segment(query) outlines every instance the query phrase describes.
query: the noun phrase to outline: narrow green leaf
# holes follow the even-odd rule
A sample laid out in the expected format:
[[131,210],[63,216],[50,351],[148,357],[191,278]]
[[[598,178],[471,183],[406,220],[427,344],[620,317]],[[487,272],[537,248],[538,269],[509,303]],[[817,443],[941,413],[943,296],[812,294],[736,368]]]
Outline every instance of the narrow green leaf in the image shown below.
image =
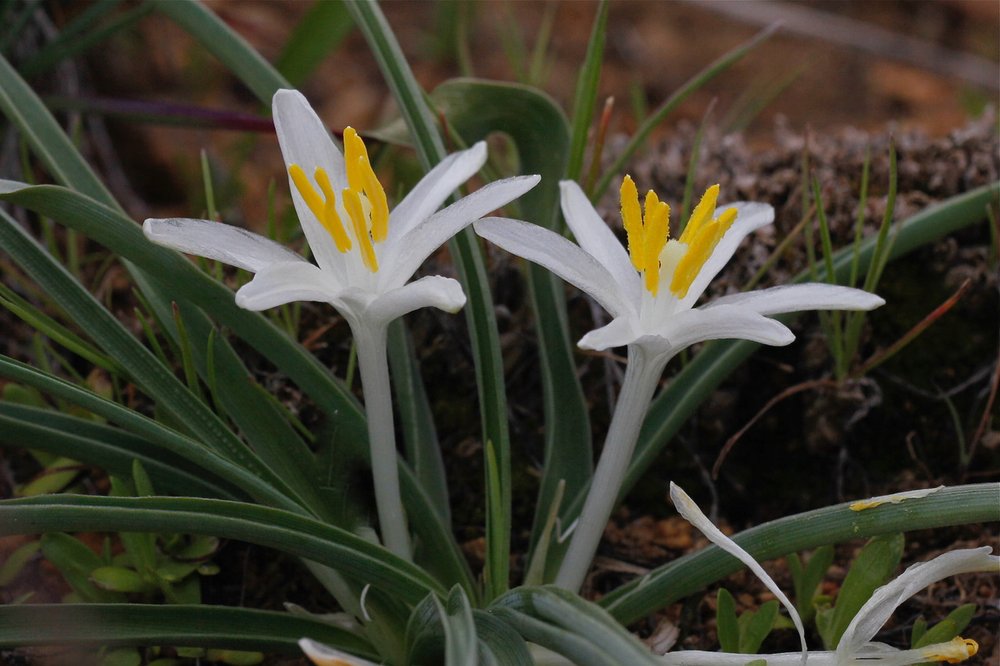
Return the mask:
[[619,661],[617,655],[610,654],[585,637],[575,632],[535,618],[524,612],[505,607],[493,607],[487,611],[504,624],[511,627],[521,635],[524,640],[540,645],[563,656],[578,666],[619,666],[623,663],[632,663]]
[[494,658],[496,666],[535,666],[535,662],[532,658],[525,641],[512,627],[485,611],[474,609],[472,612],[475,623],[477,635],[483,650],[480,654],[480,661],[484,664],[488,663],[488,658]]
[[859,610],[870,598],[875,590],[886,582],[899,566],[905,542],[902,533],[874,537],[860,552],[853,562],[837,596],[827,631],[821,633],[824,643],[829,650],[836,649],[842,635]]
[[98,644],[107,646],[146,645],[196,646],[235,649],[272,651],[300,655],[297,640],[306,636],[367,659],[378,659],[378,654],[367,641],[330,623],[288,613],[206,605],[172,606],[133,604],[30,604],[14,606],[0,606],[0,645],[10,648],[37,645],[73,645]]
[[[40,541],[43,556],[58,569],[72,589],[85,601],[97,603],[108,602],[122,602],[126,600],[124,595],[99,588],[90,581],[90,574],[93,570],[106,564],[101,558],[80,541],[68,535],[57,532],[43,535]],[[0,605],[0,613],[6,607]],[[0,627],[8,626],[0,623]]]
[[304,83],[328,54],[337,49],[354,27],[349,13],[341,0],[321,0],[314,3],[295,27],[275,65],[277,69],[291,85],[296,87]]
[[729,653],[740,653],[740,633],[738,624],[734,597],[724,588],[719,588],[717,595],[717,605],[716,614],[717,632],[721,651]]
[[947,642],[959,635],[970,623],[978,608],[977,604],[971,603],[962,605],[955,609],[945,618],[930,628],[926,629],[918,635],[915,628],[915,635],[910,646],[915,649],[936,643]]
[[598,6],[583,63],[580,69],[575,90],[571,119],[572,132],[565,177],[572,180],[580,180],[588,136],[594,114],[602,64],[609,6],[608,0],[602,0]]
[[194,0],[148,0],[156,10],[168,17],[193,37],[205,48],[215,56],[265,104],[269,104],[272,96],[279,89],[293,87],[252,47],[203,4]]
[[121,498],[62,495],[0,501],[0,535],[70,531],[137,531],[203,534],[244,541],[280,550],[331,567],[360,584],[370,584],[405,602],[415,603],[429,592],[445,593],[443,589],[421,569],[394,556],[383,548],[349,532],[297,514],[240,502],[183,498]]
[[122,593],[149,593],[155,591],[156,586],[148,582],[134,570],[123,567],[111,566],[105,566],[94,569],[90,574],[90,579],[99,589]]
[[778,600],[771,600],[761,605],[758,610],[747,615],[747,620],[739,633],[738,653],[755,654],[759,651],[761,645],[771,631],[778,616],[779,604]]
[[40,549],[41,543],[38,541],[30,541],[21,545],[7,555],[5,560],[0,566],[0,588],[7,586],[17,577],[28,563],[33,559]]

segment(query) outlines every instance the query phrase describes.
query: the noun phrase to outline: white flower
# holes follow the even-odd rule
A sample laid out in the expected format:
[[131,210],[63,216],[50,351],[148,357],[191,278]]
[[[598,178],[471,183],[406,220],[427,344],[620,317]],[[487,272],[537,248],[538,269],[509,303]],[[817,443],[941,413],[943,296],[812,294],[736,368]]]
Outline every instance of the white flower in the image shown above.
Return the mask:
[[408,283],[415,271],[431,253],[468,224],[520,196],[538,182],[538,176],[510,178],[492,183],[436,213],[453,191],[481,168],[486,158],[486,145],[481,142],[467,150],[450,155],[427,174],[390,214],[384,193],[373,171],[362,140],[351,127],[344,131],[346,160],[336,147],[323,124],[300,92],[281,89],[273,98],[273,117],[282,153],[287,167],[293,202],[316,264],[266,238],[235,227],[204,220],[186,219],[149,219],[144,222],[144,233],[153,242],[182,251],[222,261],[255,273],[254,278],[237,292],[237,304],[249,310],[262,310],[293,301],[318,301],[331,303],[354,327],[378,327],[419,307],[432,306],[454,313],[464,305],[465,296],[457,280],[433,275]]
[[399,486],[386,348],[387,325],[394,319],[426,305],[455,313],[467,300],[457,280],[431,275],[409,283],[415,271],[432,252],[471,222],[519,197],[538,182],[539,176],[516,177],[493,182],[435,213],[455,189],[479,170],[486,160],[486,145],[481,142],[467,150],[450,155],[429,172],[390,214],[383,189],[373,170],[364,143],[351,127],[344,130],[345,155],[340,154],[323,124],[300,92],[280,89],[273,98],[274,123],[287,170],[294,205],[316,264],[268,239],[233,226],[197,219],[148,219],[143,226],[146,237],[160,245],[233,264],[256,274],[236,294],[236,304],[249,310],[262,310],[294,301],[330,302],[348,322],[353,334],[364,392],[376,501],[383,541],[390,550],[402,558],[410,558],[409,536]]
[[793,285],[725,296],[700,307],[693,306],[748,234],[773,221],[773,208],[764,204],[738,203],[715,210],[720,187],[712,186],[703,196],[678,238],[670,238],[670,209],[650,189],[641,208],[635,183],[626,175],[620,191],[621,212],[629,246],[627,252],[575,182],[561,181],[562,212],[578,244],[540,227],[520,221],[490,218],[475,222],[476,233],[505,249],[543,266],[595,298],[614,318],[609,324],[586,334],[578,343],[581,348],[598,350],[627,345],[630,359],[605,444],[575,530],[555,581],[561,587],[577,591],[582,583],[612,511],[634,449],[645,414],[666,363],[686,346],[711,339],[736,338],[774,345],[788,345],[795,337],[788,328],[767,315],[813,309],[872,309],[885,303],[880,297],[859,290],[828,284]]
[[649,191],[645,200],[645,214],[641,214],[635,184],[626,175],[621,190],[621,208],[629,245],[627,252],[575,182],[561,181],[562,211],[578,245],[540,227],[519,221],[488,218],[475,223],[476,232],[508,251],[542,265],[595,298],[614,318],[608,325],[585,334],[578,346],[595,350],[637,344],[656,354],[671,356],[688,345],[711,339],[738,338],[773,345],[786,345],[795,338],[789,329],[767,315],[814,309],[872,309],[885,303],[883,299],[867,292],[829,284],[792,285],[724,296],[698,308],[692,307],[748,234],[774,221],[771,206],[755,203],[737,203],[715,210],[719,186],[709,187],[678,239],[669,238],[669,207]]
[[849,666],[876,663],[897,666],[927,662],[958,663],[976,654],[978,646],[974,640],[957,637],[950,641],[908,650],[902,650],[871,640],[899,606],[919,591],[933,583],[956,574],[982,571],[1000,574],[1000,557],[991,555],[989,547],[951,551],[925,562],[912,565],[897,578],[876,590],[871,597],[859,610],[843,634],[835,651],[806,651],[804,632],[797,611],[757,562],[741,547],[715,527],[687,494],[672,482],[669,493],[680,514],[705,534],[708,539],[746,564],[784,604],[799,632],[803,647],[803,652],[760,655],[697,651],[682,651],[663,655],[662,663],[674,666],[726,666],[733,663],[742,666],[752,661],[764,659],[769,666],[788,666],[802,664],[813,666]]

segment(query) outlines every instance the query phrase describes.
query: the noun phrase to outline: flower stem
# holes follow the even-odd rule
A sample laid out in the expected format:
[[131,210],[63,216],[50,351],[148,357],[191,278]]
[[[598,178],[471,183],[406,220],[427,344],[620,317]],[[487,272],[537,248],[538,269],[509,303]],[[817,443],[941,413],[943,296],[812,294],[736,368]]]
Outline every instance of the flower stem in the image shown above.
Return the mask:
[[358,368],[363,388],[376,504],[383,542],[390,551],[407,561],[411,560],[410,540],[400,490],[391,394],[386,347],[386,327],[380,327],[376,330],[356,331],[355,338],[358,361]]
[[650,352],[633,344],[629,349],[629,359],[622,387],[600,458],[570,544],[555,581],[556,585],[572,591],[578,591],[589,568],[615,504],[638,438],[640,429],[660,376],[669,356]]

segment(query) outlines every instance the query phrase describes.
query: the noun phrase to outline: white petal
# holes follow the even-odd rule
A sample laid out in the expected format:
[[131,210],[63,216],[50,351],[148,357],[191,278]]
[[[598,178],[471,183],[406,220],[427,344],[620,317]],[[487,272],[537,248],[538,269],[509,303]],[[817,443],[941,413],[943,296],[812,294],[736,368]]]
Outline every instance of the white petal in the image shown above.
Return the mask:
[[794,285],[784,285],[756,291],[726,295],[714,300],[705,306],[706,309],[720,305],[735,305],[752,310],[763,315],[768,315],[809,310],[871,310],[885,304],[884,299],[868,292],[838,285],[815,283]]
[[434,213],[457,188],[478,172],[487,159],[487,150],[485,142],[479,141],[471,148],[448,155],[421,179],[391,213],[389,227],[389,242],[400,237]]
[[476,233],[511,253],[543,266],[574,286],[590,295],[615,318],[635,314],[636,305],[629,301],[621,287],[612,276],[596,259],[562,236],[540,226],[517,220],[498,218],[487,218],[475,223]]
[[408,233],[387,245],[379,274],[379,284],[382,289],[394,288],[405,284],[427,257],[457,233],[473,222],[515,199],[536,185],[541,178],[537,176],[521,176],[492,182],[445,208],[411,229]]
[[440,276],[427,276],[398,288],[393,289],[378,296],[367,307],[365,317],[370,320],[387,324],[397,318],[422,307],[434,307],[452,313],[456,312],[464,306],[466,298],[461,286],[456,280]]
[[915,499],[922,499],[945,488],[944,484],[937,487],[907,491],[872,497],[864,500],[860,500],[850,503],[849,508],[853,511],[860,511],[869,510],[888,503],[895,504]]
[[670,496],[679,513],[717,546],[743,562],[779,600],[788,612],[799,634],[802,649],[799,659],[800,663],[806,663],[807,649],[804,628],[796,609],[783,592],[754,558],[730,538],[723,534],[705,515],[690,497],[678,486],[671,481],[670,486]]
[[614,318],[611,322],[604,326],[589,332],[578,342],[578,347],[590,350],[601,351],[612,348],[624,346],[634,343],[642,334],[637,331],[633,317],[627,315]]
[[727,305],[722,305],[711,308],[699,308],[675,313],[662,330],[657,332],[673,348],[677,350],[699,342],[716,339],[742,339],[769,345],[780,346],[790,344],[794,339],[794,335],[784,324],[742,307]]
[[561,205],[564,217],[580,247],[601,263],[629,295],[633,299],[638,299],[641,286],[639,275],[633,266],[626,250],[611,229],[597,213],[584,193],[574,181],[560,181]]
[[170,218],[166,219],[147,219],[142,226],[145,237],[156,244],[190,254],[217,260],[256,273],[271,264],[288,262],[305,261],[300,255],[269,239],[241,228],[212,221],[186,218]]
[[318,666],[379,666],[373,662],[353,656],[316,641],[306,638],[301,638],[298,645],[311,661]]
[[238,290],[236,297],[236,304],[245,309],[258,311],[295,301],[312,301],[327,302],[335,305],[339,304],[340,288],[329,275],[313,264],[306,262],[288,262],[268,266],[259,271],[251,281]]
[[691,307],[697,300],[714,278],[729,261],[744,238],[754,231],[773,222],[775,210],[769,205],[757,203],[739,202],[718,208],[717,214],[731,208],[736,208],[738,212],[737,219],[720,241],[692,283],[686,296],[681,301],[682,306]]
[[[347,186],[343,157],[333,141],[326,127],[301,93],[294,90],[280,90],[275,93],[272,104],[274,124],[286,166],[297,163],[312,182],[316,167],[322,167],[327,173],[335,192],[339,192]],[[289,176],[288,181],[293,203],[309,245],[317,262],[323,268],[336,270],[338,278],[344,279],[340,267],[342,256],[337,249],[332,238],[306,204]]]
[[957,550],[945,553],[929,561],[912,565],[897,578],[876,590],[870,599],[863,605],[845,631],[837,648],[838,657],[844,658],[855,653],[877,633],[899,605],[924,588],[935,582],[957,574],[981,571],[1000,573],[1000,557],[990,555],[991,547],[985,546],[981,548]]

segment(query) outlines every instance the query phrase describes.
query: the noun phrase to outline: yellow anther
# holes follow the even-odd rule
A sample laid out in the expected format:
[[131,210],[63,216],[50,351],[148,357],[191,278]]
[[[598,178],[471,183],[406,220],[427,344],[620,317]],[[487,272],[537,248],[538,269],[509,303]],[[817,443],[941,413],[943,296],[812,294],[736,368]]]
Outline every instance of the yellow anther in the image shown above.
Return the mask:
[[310,182],[303,169],[297,164],[291,164],[288,169],[289,174],[295,186],[305,203],[317,218],[322,222],[324,215],[324,201],[315,190]]
[[354,129],[348,125],[343,132],[345,155],[345,164],[349,188],[359,193],[364,190],[364,179],[359,158],[367,161],[368,157],[366,148],[363,141]]
[[670,289],[677,298],[684,298],[693,282],[721,239],[736,220],[737,214],[736,209],[727,209],[717,218],[713,219],[720,186],[714,185],[708,189],[695,209],[679,240],[689,248],[678,263],[671,280]]
[[657,293],[659,285],[660,264],[659,257],[669,237],[669,206],[659,200],[655,192],[649,190],[646,195],[643,210],[640,209],[637,189],[630,176],[625,175],[620,191],[621,213],[628,238],[630,258],[636,269],[643,272],[645,287],[654,297]]
[[319,219],[333,238],[337,248],[342,253],[350,250],[352,246],[351,240],[347,234],[336,208],[336,198],[327,173],[324,169],[317,167],[315,174],[315,179],[322,191],[325,198],[324,215]]
[[354,234],[359,246],[364,265],[372,272],[378,272],[378,264],[371,237],[368,231],[366,217],[359,193],[353,189],[347,188],[342,191],[342,200],[345,208],[351,220]]
[[371,232],[374,242],[381,242],[387,237],[389,216],[387,199],[383,188],[369,162],[365,159],[363,175],[365,182],[364,191],[371,205]]
[[644,266],[643,261],[645,255],[643,251],[644,243],[644,234],[641,211],[638,199],[638,193],[634,181],[627,174],[623,180],[620,191],[621,214],[628,241],[629,251],[633,265],[638,270],[643,270]]
[[711,219],[714,213],[718,196],[721,187],[717,184],[708,188],[695,208],[690,217],[679,240],[683,243],[690,245],[691,240],[705,223]]

